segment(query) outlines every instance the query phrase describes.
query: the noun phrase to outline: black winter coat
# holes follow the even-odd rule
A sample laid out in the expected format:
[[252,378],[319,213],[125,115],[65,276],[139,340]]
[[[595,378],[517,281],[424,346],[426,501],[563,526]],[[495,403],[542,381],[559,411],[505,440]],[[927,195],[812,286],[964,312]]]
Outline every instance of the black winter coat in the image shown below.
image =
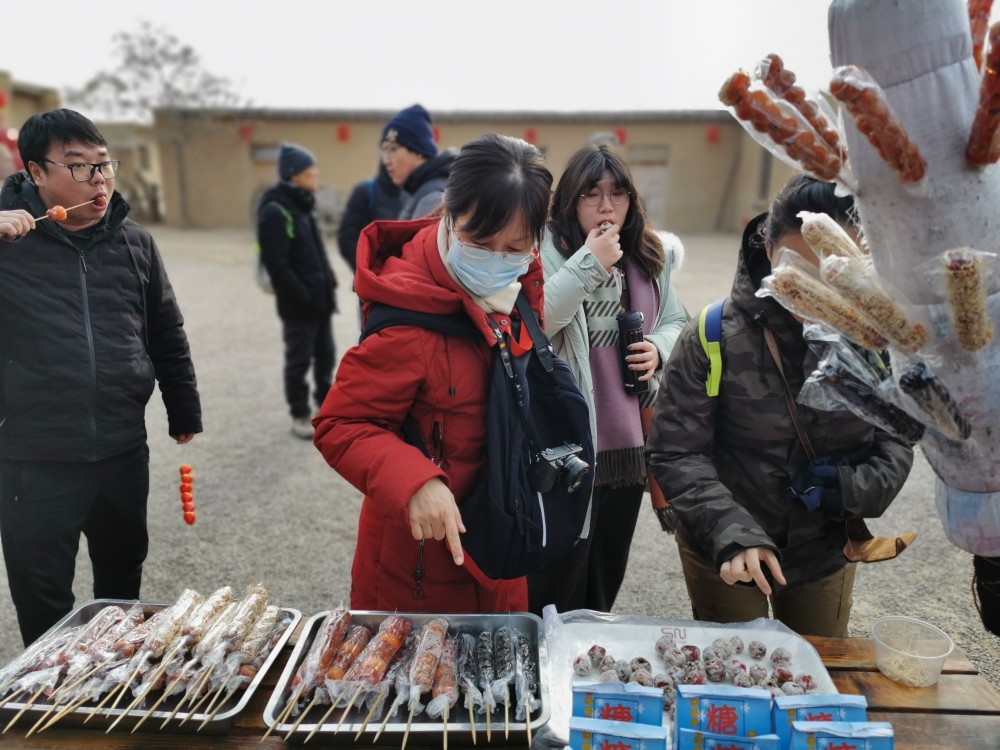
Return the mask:
[[341,255],[353,271],[356,271],[356,248],[361,231],[374,220],[393,220],[398,217],[402,206],[401,190],[392,181],[383,165],[381,165],[376,177],[359,183],[353,188],[338,226],[338,247]]
[[[278,313],[281,318],[302,321],[316,321],[328,317],[336,310],[335,291],[337,284],[314,214],[316,196],[286,182],[280,182],[265,193],[258,207],[258,239],[262,260],[266,267],[275,292]],[[287,219],[281,208],[291,216],[291,227]]]
[[[96,462],[140,447],[146,441],[145,407],[158,381],[171,435],[202,432],[200,398],[181,313],[153,237],[144,229],[127,218],[129,205],[115,192],[104,220],[93,229],[89,243],[81,250],[55,222],[40,222],[35,230],[15,241],[0,242],[0,459]],[[23,208],[38,217],[46,210],[24,171],[9,176],[0,192],[0,209]]]

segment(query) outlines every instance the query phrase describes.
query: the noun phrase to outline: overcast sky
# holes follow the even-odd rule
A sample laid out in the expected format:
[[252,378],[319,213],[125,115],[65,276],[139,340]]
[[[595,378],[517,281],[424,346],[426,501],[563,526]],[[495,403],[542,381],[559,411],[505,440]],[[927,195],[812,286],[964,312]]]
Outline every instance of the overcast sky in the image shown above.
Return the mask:
[[512,110],[607,111],[720,108],[716,94],[723,81],[740,66],[750,70],[759,58],[776,51],[808,91],[827,85],[830,69],[826,17],[829,0],[439,0],[284,0],[237,3],[214,0],[102,0],[96,4],[51,0],[45,3],[1,0],[0,67],[19,81],[58,88],[77,87],[97,72],[118,67],[111,38],[115,32],[135,30],[146,20],[195,48],[206,71],[229,79],[240,94],[256,106],[290,108],[362,108],[397,109],[419,101],[431,110]]

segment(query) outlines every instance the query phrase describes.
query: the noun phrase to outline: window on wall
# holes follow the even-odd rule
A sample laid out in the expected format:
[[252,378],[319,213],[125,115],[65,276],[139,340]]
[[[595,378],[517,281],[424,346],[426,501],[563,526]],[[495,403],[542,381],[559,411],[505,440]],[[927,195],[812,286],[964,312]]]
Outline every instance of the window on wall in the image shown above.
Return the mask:
[[279,144],[268,144],[266,145],[253,145],[251,152],[252,159],[256,162],[273,163],[277,162],[279,148]]

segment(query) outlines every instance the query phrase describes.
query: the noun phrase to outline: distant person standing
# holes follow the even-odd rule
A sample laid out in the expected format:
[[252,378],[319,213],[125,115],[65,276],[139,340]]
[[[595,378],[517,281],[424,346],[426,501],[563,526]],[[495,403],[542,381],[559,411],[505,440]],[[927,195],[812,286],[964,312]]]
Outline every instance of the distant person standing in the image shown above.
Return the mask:
[[425,217],[438,208],[456,154],[452,149],[439,153],[434,137],[430,115],[421,105],[416,104],[399,112],[383,128],[381,143],[382,160],[392,180],[402,191],[402,206],[397,219],[407,220]]
[[300,146],[283,142],[279,148],[277,164],[280,181],[264,194],[258,207],[258,240],[262,258],[275,292],[277,310],[282,326],[284,345],[284,389],[292,420],[291,431],[296,437],[311,440],[313,436],[308,375],[311,366],[313,375],[313,401],[318,408],[332,385],[335,358],[332,317],[336,309],[335,291],[337,284],[315,216],[316,197],[320,172],[312,153]]
[[380,162],[376,176],[356,184],[351,193],[340,221],[338,231],[338,240],[339,252],[351,268],[352,272],[356,270],[356,247],[361,231],[371,222],[377,220],[392,220],[398,217],[402,207],[401,189],[392,181],[384,164]]
[[[73,583],[81,533],[85,535],[93,571],[93,597],[99,599],[138,600],[148,542],[149,453],[145,420],[147,403],[158,384],[166,411],[169,435],[179,444],[188,443],[202,428],[200,400],[183,318],[157,246],[150,233],[128,218],[129,206],[115,189],[119,161],[112,157],[105,139],[90,120],[72,110],[60,109],[30,117],[19,130],[19,149],[25,168],[8,177],[0,190],[0,234],[17,239],[0,241],[0,502],[0,542],[23,643],[33,642],[74,607]],[[58,206],[75,208],[36,225],[32,218]]]

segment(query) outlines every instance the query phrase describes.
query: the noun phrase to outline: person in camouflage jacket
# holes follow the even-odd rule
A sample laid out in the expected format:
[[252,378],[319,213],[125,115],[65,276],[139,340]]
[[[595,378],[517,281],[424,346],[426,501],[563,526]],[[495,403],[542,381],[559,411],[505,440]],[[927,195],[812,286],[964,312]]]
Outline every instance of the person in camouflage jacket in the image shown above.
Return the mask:
[[771,330],[779,346],[784,374],[794,395],[819,362],[803,337],[803,324],[772,297],[755,296],[763,278],[771,272],[771,257],[782,246],[790,247],[815,263],[815,257],[801,236],[799,210],[825,213],[849,228],[853,200],[834,196],[834,186],[802,175],[792,179],[774,200],[770,213],[756,217],[744,231],[734,283],[723,308],[721,346],[723,373],[717,398],[705,392],[709,361],[700,340],[697,318],[686,325],[666,365],[646,450],[656,480],[668,493],[679,520],[677,540],[695,619],[734,623],[768,615],[769,598],[775,617],[797,632],[844,637],[851,607],[855,565],[842,552],[847,540],[846,519],[880,517],[901,489],[913,465],[912,447],[845,410],[828,413],[797,404],[799,419],[816,454],[838,464],[835,478],[812,511],[785,490],[811,464],[789,414],[780,374],[765,342],[764,327]]

